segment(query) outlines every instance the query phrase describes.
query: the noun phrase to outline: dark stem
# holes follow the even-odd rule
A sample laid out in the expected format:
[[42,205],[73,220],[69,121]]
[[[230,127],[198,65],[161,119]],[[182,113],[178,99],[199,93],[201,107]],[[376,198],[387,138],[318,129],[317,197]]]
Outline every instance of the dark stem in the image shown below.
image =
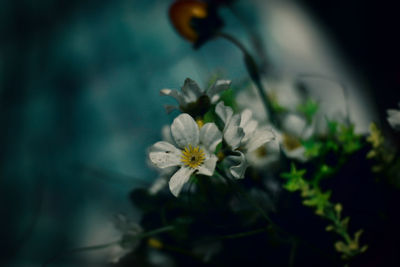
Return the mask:
[[226,39],[237,47],[242,51],[246,68],[250,77],[256,86],[257,90],[259,94],[265,109],[267,116],[274,125],[277,126],[276,116],[272,108],[272,105],[270,101],[265,92],[265,88],[263,86],[261,82],[260,72],[255,60],[241,42],[237,39],[231,35],[221,32],[216,33],[216,37],[220,37]]

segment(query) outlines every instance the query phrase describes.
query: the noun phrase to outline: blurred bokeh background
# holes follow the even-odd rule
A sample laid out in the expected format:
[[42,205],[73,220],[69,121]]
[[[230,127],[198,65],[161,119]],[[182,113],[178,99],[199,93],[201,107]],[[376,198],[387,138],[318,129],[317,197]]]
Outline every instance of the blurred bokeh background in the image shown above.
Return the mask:
[[[77,1],[25,0],[17,1],[3,0],[0,4],[0,97],[1,104],[0,177],[1,220],[0,225],[0,263],[4,266],[38,266],[62,250],[114,241],[118,236],[111,222],[112,215],[122,212],[135,219],[140,215],[130,204],[128,194],[135,187],[151,184],[158,174],[147,165],[146,148],[161,137],[161,127],[174,118],[164,112],[163,104],[174,103],[158,94],[161,88],[179,88],[186,77],[190,77],[204,87],[215,73],[238,84],[247,78],[239,51],[224,40],[211,41],[196,51],[173,30],[168,18],[168,8],[172,1],[154,0]],[[237,36],[250,48],[248,29],[258,35],[269,63],[285,75],[294,76],[299,73],[317,73],[338,78],[348,84],[351,115],[362,133],[372,119],[378,122],[386,129],[385,109],[397,107],[400,97],[400,67],[397,5],[375,1],[260,0],[244,1],[237,0],[228,8],[221,8],[220,13],[225,22],[225,31]],[[89,252],[82,254],[63,257],[53,266],[100,266],[108,261],[106,253]],[[337,84],[322,80],[311,88],[324,87],[323,96],[341,92]]]

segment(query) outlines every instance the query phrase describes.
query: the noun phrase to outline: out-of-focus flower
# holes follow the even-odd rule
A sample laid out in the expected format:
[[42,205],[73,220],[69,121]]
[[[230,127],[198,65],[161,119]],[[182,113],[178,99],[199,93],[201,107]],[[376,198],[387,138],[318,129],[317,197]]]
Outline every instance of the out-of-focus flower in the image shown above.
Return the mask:
[[204,1],[194,0],[178,0],[172,4],[169,10],[169,16],[173,25],[180,35],[189,41],[193,43],[195,48],[197,48],[205,42],[213,37],[214,35],[223,25],[222,21],[217,14],[217,10],[216,5]]
[[[400,110],[390,109],[386,111],[388,115],[387,119],[392,128],[398,131],[400,131]],[[399,102],[399,106],[400,108],[400,104]]]
[[[246,154],[246,158],[249,164],[250,165],[254,168],[259,169],[264,169],[268,168],[273,164],[278,162],[280,158],[280,150],[279,143],[277,142],[269,142],[261,146],[255,150]],[[277,134],[274,135],[277,136]]]
[[231,175],[235,178],[239,179],[244,177],[245,170],[248,166],[245,155],[252,152],[267,143],[273,140],[275,137],[272,131],[265,127],[258,127],[258,122],[252,118],[252,112],[247,109],[240,114],[233,114],[232,108],[223,104],[223,101],[217,104],[215,111],[216,113],[224,123],[223,138],[225,142],[229,147],[229,149],[235,154],[231,155],[228,155],[224,160],[229,169]]
[[308,160],[305,147],[303,146],[301,142],[309,138],[313,135],[314,131],[314,126],[308,124],[306,119],[300,115],[294,114],[287,114],[282,121],[282,131],[278,135],[278,139],[281,145],[283,151],[287,157],[299,160],[299,161],[304,162]]
[[125,215],[121,214],[117,214],[115,218],[114,224],[116,229],[122,233],[122,237],[120,242],[116,244],[111,247],[110,258],[110,263],[118,263],[120,259],[137,248],[140,242],[140,235],[143,231],[142,227],[136,223],[127,219]]
[[222,245],[220,241],[216,241],[215,239],[209,239],[205,238],[196,243],[193,250],[193,253],[199,257],[206,263],[210,262],[213,257],[222,250]]
[[175,118],[171,126],[171,133],[176,146],[168,142],[164,141],[157,142],[150,148],[149,157],[151,162],[157,167],[162,169],[177,166],[179,167],[178,171],[172,176],[169,182],[170,189],[173,195],[177,197],[181,191],[184,184],[187,183],[192,174],[199,174],[209,176],[213,175],[217,160],[217,158],[214,154],[216,147],[222,140],[222,136],[215,123],[207,123],[200,129],[192,117],[188,114],[184,113]]
[[[278,114],[284,112],[291,111],[295,112],[297,108],[300,104],[305,101],[304,97],[300,91],[294,85],[293,79],[289,77],[285,77],[281,79],[272,78],[266,79],[262,81],[264,85],[265,91],[272,105],[272,109]],[[251,87],[246,89],[239,92],[236,100],[240,108],[245,109],[249,109],[253,112],[254,118],[261,122],[267,122],[270,118],[266,117],[265,109],[255,87]]]
[[209,110],[211,104],[216,103],[220,98],[219,94],[229,88],[231,81],[227,80],[218,80],[213,83],[207,90],[203,90],[198,86],[196,82],[189,78],[186,78],[180,92],[179,91],[170,89],[163,89],[159,92],[163,95],[171,96],[177,100],[179,106],[175,106],[167,105],[165,107],[168,113],[175,109],[178,109],[193,116],[193,117],[202,116]]

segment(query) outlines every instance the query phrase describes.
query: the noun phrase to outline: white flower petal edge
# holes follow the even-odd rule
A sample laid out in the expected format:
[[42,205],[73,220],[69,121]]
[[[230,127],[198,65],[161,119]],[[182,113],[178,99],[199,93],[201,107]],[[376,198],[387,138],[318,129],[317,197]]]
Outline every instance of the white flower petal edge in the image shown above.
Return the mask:
[[159,168],[163,169],[169,167],[176,166],[180,164],[180,159],[181,151],[178,149],[173,145],[165,141],[160,141],[156,143],[149,149],[149,157],[152,163]]
[[305,130],[306,130],[307,124],[306,120],[300,116],[296,114],[289,114],[284,117],[284,118],[282,122],[282,129],[287,133],[294,136],[298,137],[302,137]]
[[275,135],[274,134],[271,130],[267,128],[263,128],[263,129],[256,130],[256,131],[252,133],[250,138],[248,138],[248,141],[246,145],[247,151],[247,152],[251,152],[265,144],[275,139]]
[[204,175],[208,176],[212,176],[214,172],[218,158],[213,154],[208,156],[208,160],[207,158],[202,165],[198,167],[198,173]]
[[[392,128],[398,131],[400,131],[400,110],[390,109],[386,111],[388,115],[387,119],[389,123]],[[399,105],[400,107],[400,102]]]
[[231,81],[229,80],[217,80],[206,92],[207,95],[210,99],[212,104],[216,103],[219,99],[219,93],[228,89],[231,84]]
[[197,100],[203,93],[199,87],[196,82],[189,78],[186,78],[184,82],[184,84],[181,89],[183,93],[186,103],[196,102]]
[[199,142],[199,130],[198,126],[194,120],[190,115],[184,113],[175,118],[171,126],[171,132],[174,139],[179,148],[183,148],[188,145],[197,146]]
[[239,127],[240,121],[240,116],[239,114],[235,114],[228,122],[225,126],[223,135],[226,142],[232,149],[233,150],[235,150],[240,147],[243,138],[244,138],[245,134],[243,128]]
[[170,125],[164,125],[162,128],[161,132],[162,140],[166,141],[172,144],[174,143],[173,138],[171,132],[171,130]]
[[223,132],[223,136],[225,141],[232,149],[232,150],[236,150],[240,145],[242,140],[245,135],[244,131],[240,126],[241,116],[238,114],[233,115],[233,111],[231,107],[225,106],[223,102],[219,102],[216,107],[215,110],[217,114],[225,124]]
[[[179,91],[165,88],[165,89],[160,90],[160,95],[170,96],[176,99],[178,103],[180,106],[185,105],[185,100],[183,96]],[[173,107],[172,105],[171,107]]]
[[238,151],[236,152],[240,155],[231,155],[226,158],[226,161],[231,165],[229,168],[229,172],[233,177],[237,179],[241,179],[245,177],[244,176],[246,170],[248,166],[245,156],[242,152]]
[[193,169],[185,167],[181,167],[171,178],[169,182],[169,187],[172,194],[176,197],[178,197],[181,191],[184,184],[187,183],[191,175],[194,173],[195,169]]
[[232,108],[229,107],[224,105],[225,104],[221,101],[216,105],[215,110],[216,113],[224,123],[225,124],[229,121],[230,121],[233,115],[233,111]]
[[244,131],[246,136],[248,136],[256,130],[258,126],[258,122],[256,120],[252,119],[252,111],[248,109],[246,109],[242,111],[241,116],[240,127],[242,127]]
[[161,176],[156,179],[148,190],[148,193],[151,195],[155,195],[159,192],[168,184],[167,179],[167,177],[163,176]]
[[303,163],[309,160],[309,159],[305,154],[305,148],[302,146],[300,147],[290,151],[283,147],[282,150],[284,153],[288,158],[296,159]]
[[222,140],[222,134],[214,123],[206,123],[200,130],[200,142],[206,147],[208,151],[212,153],[215,151],[216,147]]

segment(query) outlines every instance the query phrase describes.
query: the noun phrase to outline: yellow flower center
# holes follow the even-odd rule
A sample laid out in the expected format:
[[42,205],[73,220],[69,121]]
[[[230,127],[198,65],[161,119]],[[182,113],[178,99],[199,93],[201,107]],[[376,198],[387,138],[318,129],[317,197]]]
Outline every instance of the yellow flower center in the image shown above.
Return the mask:
[[285,133],[283,135],[283,144],[286,148],[287,150],[292,151],[302,146],[300,142],[297,138],[292,136]]
[[182,152],[181,158],[181,162],[186,166],[190,167],[191,168],[196,168],[200,166],[204,162],[205,158],[205,154],[204,152],[199,146],[193,147],[190,145],[186,147],[185,148]]
[[266,147],[264,146],[263,146],[259,147],[259,148],[255,150],[255,155],[259,158],[261,158],[266,157],[268,153]]
[[163,244],[160,240],[153,238],[149,238],[147,242],[150,247],[154,248],[159,249],[163,248]]
[[204,124],[204,122],[201,118],[197,118],[199,119],[196,119],[196,122],[200,130],[203,126]]

